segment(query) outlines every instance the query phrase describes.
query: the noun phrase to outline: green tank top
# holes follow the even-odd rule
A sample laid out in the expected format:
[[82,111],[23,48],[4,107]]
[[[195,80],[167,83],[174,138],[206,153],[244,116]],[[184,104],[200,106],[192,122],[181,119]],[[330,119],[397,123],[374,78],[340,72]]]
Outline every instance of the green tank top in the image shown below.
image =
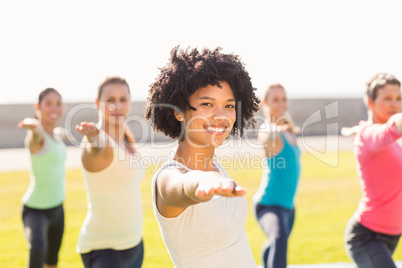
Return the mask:
[[31,155],[31,161],[30,184],[22,200],[23,204],[31,208],[40,209],[47,209],[56,207],[62,204],[65,198],[65,169],[64,165],[66,157],[66,147],[61,138],[54,134],[56,140],[52,139],[48,134],[45,134],[45,144],[43,149],[37,153]]

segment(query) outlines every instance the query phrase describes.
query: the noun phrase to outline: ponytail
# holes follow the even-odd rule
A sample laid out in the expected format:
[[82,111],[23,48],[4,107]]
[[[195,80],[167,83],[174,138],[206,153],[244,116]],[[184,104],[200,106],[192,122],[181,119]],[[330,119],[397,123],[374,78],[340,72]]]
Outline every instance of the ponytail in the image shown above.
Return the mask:
[[135,139],[131,131],[127,125],[125,128],[124,138],[124,142],[126,147],[131,153],[135,153],[136,151],[134,147],[135,143]]

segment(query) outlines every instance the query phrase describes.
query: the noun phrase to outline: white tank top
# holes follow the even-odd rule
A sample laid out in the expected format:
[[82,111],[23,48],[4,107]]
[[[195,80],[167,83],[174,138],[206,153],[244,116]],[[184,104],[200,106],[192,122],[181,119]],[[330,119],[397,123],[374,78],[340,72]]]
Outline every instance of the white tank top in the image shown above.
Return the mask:
[[142,240],[143,220],[141,199],[140,184],[142,177],[139,173],[132,155],[128,155],[125,150],[118,147],[112,138],[109,138],[113,151],[113,159],[109,166],[98,172],[89,172],[82,166],[82,172],[85,184],[87,194],[88,210],[87,215],[81,229],[78,240],[77,249],[77,253],[87,253],[93,250],[108,249],[122,250],[131,248],[139,244]]
[[[174,218],[167,218],[161,215],[156,207],[155,196],[155,187],[158,176],[165,168],[183,168],[191,170],[175,160],[168,160],[156,173],[153,178],[152,187],[152,195],[154,212],[160,228],[163,240],[168,250],[170,256],[176,268],[256,268],[257,266],[253,258],[252,253],[246,235],[245,228],[248,206],[245,197],[239,197],[229,198],[220,196],[216,196],[208,202],[196,204],[188,207],[178,216]],[[226,177],[230,177],[216,160],[213,167]]]

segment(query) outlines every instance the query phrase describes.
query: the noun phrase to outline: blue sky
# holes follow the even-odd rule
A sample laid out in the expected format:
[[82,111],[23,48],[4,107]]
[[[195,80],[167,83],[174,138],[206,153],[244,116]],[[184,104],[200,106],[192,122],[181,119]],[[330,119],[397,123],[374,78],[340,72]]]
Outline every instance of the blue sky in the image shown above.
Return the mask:
[[158,74],[158,69],[167,63],[171,48],[177,45],[203,48],[221,46],[225,52],[239,54],[246,66],[258,95],[262,96],[265,89],[270,83],[282,83],[287,90],[289,98],[336,98],[363,97],[365,82],[378,72],[390,72],[402,79],[402,54],[401,21],[402,3],[396,0],[374,1],[325,1],[319,0],[295,1],[243,1],[215,0],[193,1],[92,1],[35,1],[0,1],[0,80],[2,87],[0,91],[0,103],[35,103],[39,91],[47,87],[54,87],[61,92],[66,102],[86,102],[95,100],[97,85],[107,76],[118,75],[127,78],[132,90],[132,101],[146,100],[148,87]]

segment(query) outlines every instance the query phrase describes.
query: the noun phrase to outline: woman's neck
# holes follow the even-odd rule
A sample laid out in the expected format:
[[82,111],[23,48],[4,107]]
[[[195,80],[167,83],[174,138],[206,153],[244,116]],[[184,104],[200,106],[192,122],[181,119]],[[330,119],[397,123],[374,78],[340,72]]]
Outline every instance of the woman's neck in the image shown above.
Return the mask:
[[123,142],[124,140],[124,128],[120,127],[119,125],[113,126],[108,126],[107,124],[103,123],[102,124],[100,128],[102,130],[110,137],[114,139],[115,141],[119,142]]
[[185,141],[180,141],[174,159],[189,168],[195,170],[210,171],[214,171],[213,164],[213,159],[215,148],[211,147],[203,148],[194,148],[194,146]]
[[41,124],[45,132],[52,137],[53,137],[54,132],[53,132],[56,126],[56,125],[43,122],[41,122]]
[[387,122],[385,121],[384,123],[384,120],[382,120],[376,116],[369,112],[368,117],[368,122],[374,124],[383,124]]

